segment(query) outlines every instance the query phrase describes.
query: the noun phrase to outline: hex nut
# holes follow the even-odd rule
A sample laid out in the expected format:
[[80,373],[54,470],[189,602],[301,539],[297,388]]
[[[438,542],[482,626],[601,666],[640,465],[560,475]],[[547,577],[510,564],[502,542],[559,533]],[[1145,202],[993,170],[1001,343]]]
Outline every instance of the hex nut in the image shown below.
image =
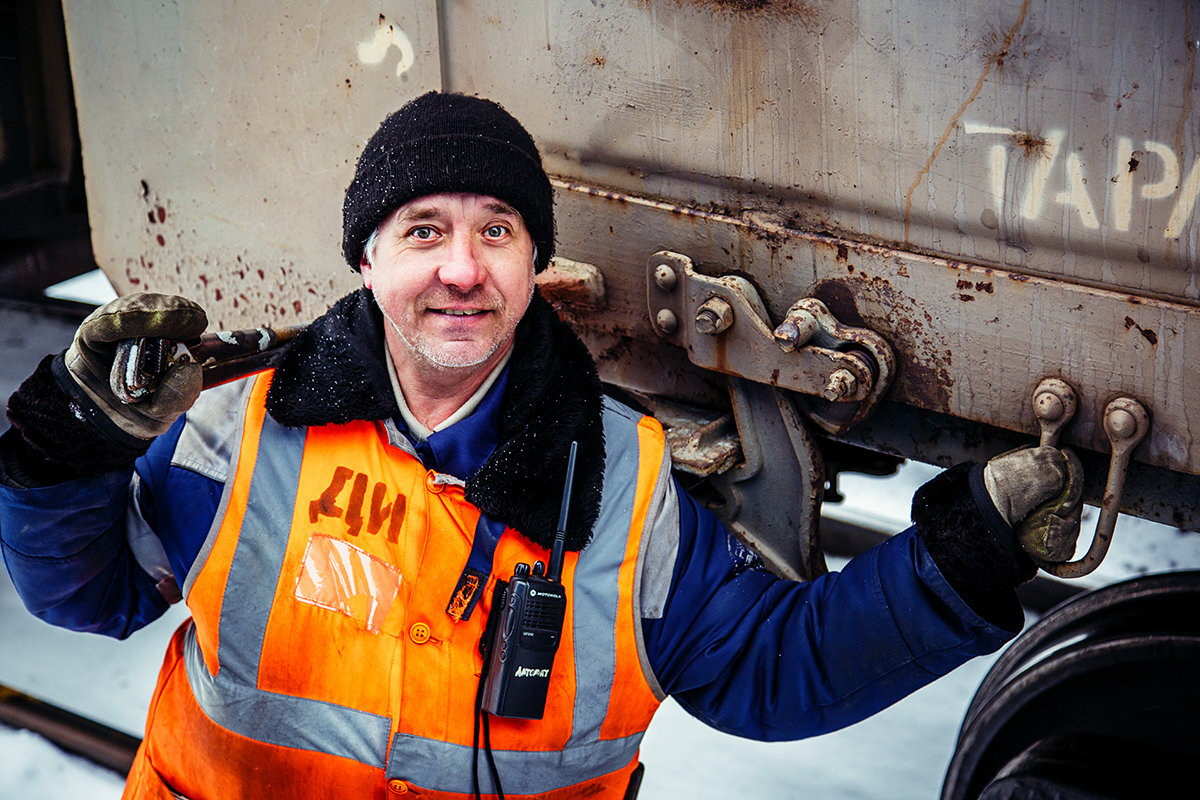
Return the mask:
[[713,296],[706,300],[697,311],[695,322],[698,332],[709,335],[717,335],[727,330],[732,326],[734,319],[734,312],[732,306],[722,298]]
[[824,391],[824,396],[827,400],[835,402],[857,391],[857,380],[853,373],[845,369],[837,369],[831,374],[829,382]]

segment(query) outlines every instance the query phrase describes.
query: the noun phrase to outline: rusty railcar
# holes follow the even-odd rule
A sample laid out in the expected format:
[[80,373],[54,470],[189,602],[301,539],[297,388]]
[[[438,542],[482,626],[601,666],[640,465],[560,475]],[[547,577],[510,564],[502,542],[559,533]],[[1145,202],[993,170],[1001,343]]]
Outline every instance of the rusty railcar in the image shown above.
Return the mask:
[[677,462],[730,524],[780,572],[799,579],[820,571],[819,510],[840,469],[886,470],[898,458],[947,465],[1032,441],[1043,429],[1084,456],[1089,502],[1188,530],[1200,529],[1200,223],[1200,116],[1193,110],[1200,23],[1195,3],[872,0],[567,0],[558,3],[408,0],[251,6],[231,0],[143,3],[136,0],[66,0],[64,10],[95,258],[117,289],[179,292],[205,303],[216,328],[305,322],[356,283],[340,259],[340,200],[358,152],[385,112],[429,89],[465,91],[497,99],[528,126],[543,150],[556,190],[559,257],[542,286],[588,343],[607,382],[641,400],[670,424]]

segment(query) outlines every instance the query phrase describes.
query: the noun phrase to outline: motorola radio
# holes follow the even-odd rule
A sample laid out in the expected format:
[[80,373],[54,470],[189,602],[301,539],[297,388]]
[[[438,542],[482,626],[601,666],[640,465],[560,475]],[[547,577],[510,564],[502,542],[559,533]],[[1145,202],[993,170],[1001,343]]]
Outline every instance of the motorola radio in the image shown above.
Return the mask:
[[531,567],[523,562],[516,565],[513,576],[498,601],[499,615],[490,645],[482,708],[496,716],[540,720],[544,712],[554,658],[560,643],[566,605],[566,593],[561,581],[566,525],[576,459],[577,443],[573,441],[570,446],[565,485],[557,529],[548,569],[540,560]]

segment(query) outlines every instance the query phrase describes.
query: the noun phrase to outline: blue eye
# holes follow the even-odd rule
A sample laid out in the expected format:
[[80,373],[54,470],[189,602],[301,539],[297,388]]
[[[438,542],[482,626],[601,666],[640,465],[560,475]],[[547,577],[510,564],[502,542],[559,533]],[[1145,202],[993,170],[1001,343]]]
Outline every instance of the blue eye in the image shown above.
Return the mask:
[[419,240],[430,240],[436,236],[436,232],[431,228],[427,226],[420,226],[412,229],[408,235]]
[[496,224],[488,227],[485,231],[485,235],[491,238],[501,238],[508,233],[508,228],[502,225]]

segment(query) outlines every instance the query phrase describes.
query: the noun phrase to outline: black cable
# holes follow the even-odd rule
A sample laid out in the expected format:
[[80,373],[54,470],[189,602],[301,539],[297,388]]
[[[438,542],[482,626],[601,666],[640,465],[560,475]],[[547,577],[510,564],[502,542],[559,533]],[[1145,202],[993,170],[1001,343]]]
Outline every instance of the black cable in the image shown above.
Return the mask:
[[484,691],[495,633],[506,593],[507,583],[503,581],[498,581],[493,592],[492,605],[480,644],[483,665],[477,686],[473,727],[472,770],[472,782],[475,800],[482,800],[478,768],[481,722],[483,731],[484,753],[499,800],[504,800],[504,795],[491,747],[490,734],[490,727],[487,714],[483,707]]
[[498,770],[495,763],[491,746],[490,735],[489,714],[481,708],[480,713],[482,718],[484,741],[484,751],[495,787],[497,796],[499,800],[505,800],[505,796],[500,781]]

